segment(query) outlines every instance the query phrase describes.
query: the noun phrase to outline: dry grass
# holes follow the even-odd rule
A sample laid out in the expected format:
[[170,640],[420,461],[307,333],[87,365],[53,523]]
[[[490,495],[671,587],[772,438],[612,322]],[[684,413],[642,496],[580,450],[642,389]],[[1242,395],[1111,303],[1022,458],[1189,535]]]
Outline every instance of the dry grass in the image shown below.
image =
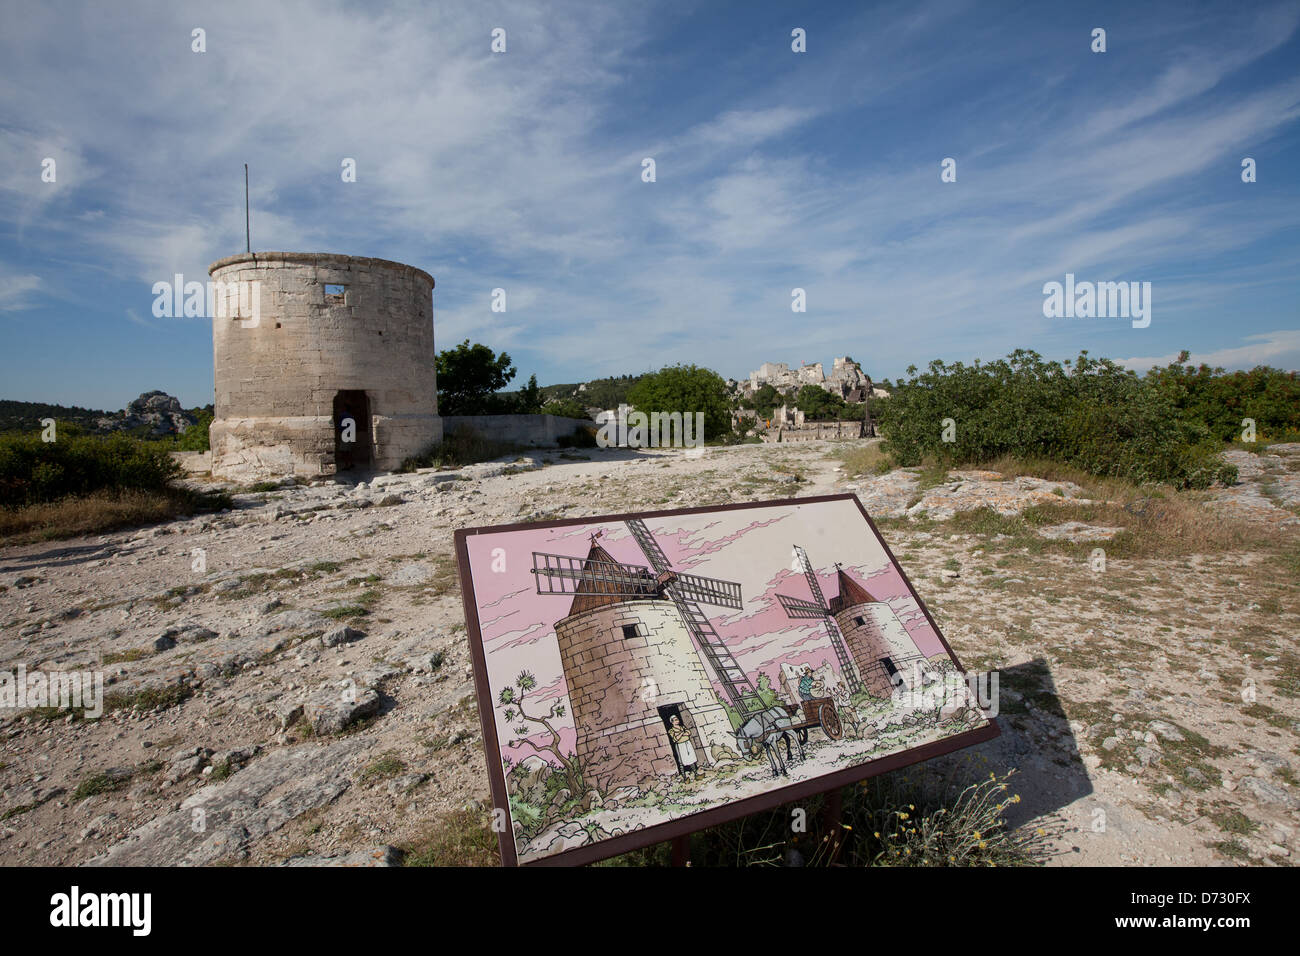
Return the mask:
[[100,533],[121,528],[162,522],[193,513],[197,505],[194,496],[181,493],[164,493],[137,491],[118,492],[102,492],[83,497],[67,498],[56,502],[36,504],[16,509],[0,509],[0,542],[11,545]]
[[889,456],[881,451],[879,441],[868,445],[854,445],[844,448],[836,448],[831,456],[841,460],[846,473],[850,476],[883,474],[893,467]]
[[1104,546],[1109,557],[1166,557],[1205,553],[1266,550],[1292,545],[1298,537],[1293,531],[1225,515],[1207,506],[1208,492],[1176,490],[1166,485],[1137,486],[1123,480],[1093,476],[1069,465],[1050,461],[1032,461],[1003,457],[979,466],[1011,478],[1026,476],[1077,483],[1095,504],[1062,503],[1028,509],[1017,518],[997,519],[975,512],[959,515],[952,523],[982,531],[1015,535],[1033,534],[1034,527],[1074,520],[1124,530]]
[[405,854],[404,862],[405,866],[492,866],[499,865],[497,836],[490,828],[490,816],[486,812],[465,809],[448,813],[430,825],[414,839],[401,846]]
[[404,460],[398,470],[402,472],[411,472],[421,467],[454,468],[469,464],[488,461],[529,450],[524,446],[510,442],[504,442],[484,437],[473,429],[463,427],[444,435],[442,442],[432,446],[420,454]]

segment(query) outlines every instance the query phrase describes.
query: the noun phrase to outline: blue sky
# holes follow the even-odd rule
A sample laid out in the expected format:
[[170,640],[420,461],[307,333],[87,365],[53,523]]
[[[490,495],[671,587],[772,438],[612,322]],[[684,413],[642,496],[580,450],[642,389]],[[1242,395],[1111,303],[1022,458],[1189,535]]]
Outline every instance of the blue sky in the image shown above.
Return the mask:
[[[1186,349],[1212,365],[1300,367],[1300,4],[793,3],[376,4],[267,2],[6,5],[0,59],[0,397],[118,409],[142,391],[161,387],[191,406],[212,401],[211,337],[208,320],[153,318],[151,285],[178,272],[202,282],[213,259],[244,250],[243,163],[251,165],[254,249],[337,252],[407,261],[435,275],[435,334],[440,348],[467,337],[510,352],[521,372],[548,384],[694,361],[738,378],[765,361],[824,361],[850,353],[876,378],[899,376],[910,363],[997,357],[1022,346],[1062,359],[1084,348],[1143,369]],[[1139,330],[1123,319],[1045,319],[1042,286],[1071,272],[1080,280],[1152,282],[1152,324]],[[791,313],[791,288],[806,289],[807,313]],[[507,289],[508,312],[489,311],[494,287]],[[1092,28],[1107,30],[1107,53],[1090,52]],[[940,182],[940,161],[957,160],[957,182]],[[489,51],[494,27],[506,29],[507,53]],[[790,31],[807,30],[807,53],[792,53]],[[357,182],[341,181],[342,158],[357,159]],[[1241,182],[1241,160],[1256,160],[1258,182]],[[642,158],[655,158],[657,182],[641,182]],[[206,30],[207,53],[191,52],[193,28]],[[41,182],[43,158],[56,159],[57,182]]]

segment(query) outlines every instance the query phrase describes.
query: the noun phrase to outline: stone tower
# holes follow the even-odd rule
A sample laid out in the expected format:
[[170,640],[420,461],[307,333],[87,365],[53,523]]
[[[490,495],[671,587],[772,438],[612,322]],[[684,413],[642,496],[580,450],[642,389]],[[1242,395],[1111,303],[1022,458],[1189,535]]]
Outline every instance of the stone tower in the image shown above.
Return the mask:
[[866,589],[851,578],[842,568],[837,571],[839,594],[830,601],[830,610],[845,639],[866,691],[875,697],[889,698],[893,691],[894,674],[898,674],[909,689],[914,681],[914,667],[923,661],[920,651],[896,614],[887,603],[877,601]]
[[[735,748],[734,730],[715,692],[708,673],[673,602],[665,597],[630,598],[601,594],[585,584],[580,586],[567,616],[556,623],[555,629],[576,732],[576,751],[590,777],[603,789],[636,784],[643,779],[671,774],[679,769],[667,732],[667,719],[676,713],[690,732],[700,767],[713,765],[711,749],[715,744]],[[613,558],[594,542],[586,562],[613,562]]]
[[312,477],[348,470],[389,470],[442,439],[442,426],[437,407],[431,276],[418,268],[390,261],[331,254],[263,252],[226,257],[210,265],[215,383],[214,418],[210,431],[213,476],[242,480],[294,475]]

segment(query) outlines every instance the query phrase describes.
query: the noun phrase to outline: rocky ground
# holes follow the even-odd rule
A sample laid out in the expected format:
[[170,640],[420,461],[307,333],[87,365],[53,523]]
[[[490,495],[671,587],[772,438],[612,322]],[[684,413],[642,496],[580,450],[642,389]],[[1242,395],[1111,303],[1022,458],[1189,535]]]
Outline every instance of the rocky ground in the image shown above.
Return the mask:
[[[1299,792],[1293,770],[1300,731],[1300,659],[1297,655],[1300,446],[1274,446],[1265,456],[1236,451],[1242,482],[1204,497],[1198,506],[1259,529],[1259,545],[1125,555],[1123,522],[1086,520],[1090,491],[1069,482],[955,471],[936,484],[917,469],[853,476],[841,464],[846,442],[708,449],[702,456],[674,450],[546,452],[518,461],[235,495],[235,510],[125,533],[0,550],[0,671],[103,669],[109,710],[99,721],[40,711],[0,711],[0,862],[7,864],[159,864],[212,863],[384,865],[437,848],[473,846],[476,852],[434,858],[483,860],[482,839],[463,839],[489,798],[452,542],[457,527],[856,491],[967,667],[999,670],[1003,737],[979,748],[982,771],[1018,769],[1017,824],[1052,829],[1057,863],[1142,864],[1240,862],[1292,863]],[[1061,509],[1061,519],[1022,529],[959,523],[974,507],[1007,517],[1035,505]],[[1113,549],[1099,567],[1093,548]]]

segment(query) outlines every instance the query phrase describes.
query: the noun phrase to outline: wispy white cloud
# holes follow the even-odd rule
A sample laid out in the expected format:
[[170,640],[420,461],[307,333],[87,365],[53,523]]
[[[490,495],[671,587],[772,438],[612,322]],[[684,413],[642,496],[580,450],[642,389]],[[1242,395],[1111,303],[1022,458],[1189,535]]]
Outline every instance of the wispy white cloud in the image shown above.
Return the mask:
[[[1244,336],[1245,344],[1202,352],[1192,351],[1187,361],[1194,365],[1205,364],[1212,367],[1223,367],[1229,369],[1249,369],[1263,364],[1293,370],[1300,370],[1300,330],[1279,330],[1271,332]],[[1118,363],[1137,371],[1145,371],[1152,367],[1164,366],[1176,361],[1181,353],[1175,352],[1159,356],[1116,359]]]
[[30,309],[35,303],[34,298],[36,293],[42,289],[43,285],[42,279],[38,275],[14,272],[0,265],[0,311],[10,312]]
[[[0,102],[0,223],[46,257],[138,282],[138,297],[114,305],[112,322],[147,314],[149,284],[178,272],[200,279],[210,261],[244,248],[242,163],[251,165],[253,246],[390,256],[434,272],[437,341],[485,340],[553,382],[692,360],[737,375],[761,361],[861,355],[874,373],[935,357],[989,356],[1023,345],[1069,350],[1100,345],[1119,355],[1174,349],[1175,321],[1225,294],[1281,300],[1287,285],[1274,263],[1294,260],[1293,242],[1253,276],[1207,277],[1199,264],[1241,254],[1295,230],[1296,210],[1236,181],[1239,158],[1293,133],[1300,114],[1300,80],[1268,72],[1243,87],[1239,76],[1294,40],[1299,12],[1286,3],[1232,16],[1233,28],[1182,29],[1160,12],[1117,19],[1107,60],[1062,61],[1059,25],[1027,16],[1007,22],[968,2],[896,3],[870,11],[836,34],[812,32],[807,56],[793,61],[783,34],[717,47],[706,57],[646,51],[663,40],[665,14],[623,5],[526,3],[503,9],[405,3],[370,8],[335,0],[231,3],[194,12],[173,6],[82,7],[77,17],[37,6],[7,25],[0,46],[8,77]],[[1085,278],[1157,279],[1157,315],[1141,349],[1115,329],[1056,325],[1041,317],[1041,285],[1070,271]],[[1208,353],[1256,355],[1265,345],[1242,338],[1289,321],[1243,308],[1240,322],[1196,329]],[[55,291],[28,267],[0,273],[5,309]],[[59,192],[39,189],[39,156],[59,152]],[[750,82],[711,96],[709,86],[742,66]],[[489,30],[507,27],[508,53],[490,54]],[[958,182],[939,182],[939,159],[957,157]],[[790,288],[807,289],[809,313],[790,313]],[[190,53],[190,29],[206,28],[208,53]],[[490,312],[490,290],[506,288],[510,312]],[[993,47],[1024,80],[994,74]],[[641,182],[642,157],[656,157],[658,182]],[[356,159],[357,182],[342,183],[339,163]],[[1233,183],[1242,190],[1228,198],[1213,183]]]

